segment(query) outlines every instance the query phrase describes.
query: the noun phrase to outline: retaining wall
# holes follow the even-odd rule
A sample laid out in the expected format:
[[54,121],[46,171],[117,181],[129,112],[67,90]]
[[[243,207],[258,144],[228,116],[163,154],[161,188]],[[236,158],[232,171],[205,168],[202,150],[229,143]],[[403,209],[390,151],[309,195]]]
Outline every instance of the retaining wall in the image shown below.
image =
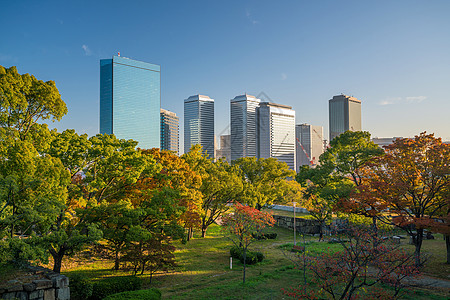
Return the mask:
[[0,289],[0,299],[39,300],[69,300],[70,298],[69,278],[65,276],[42,267],[28,267],[29,271],[26,276],[22,275],[20,278],[6,282],[1,284]]
[[[320,224],[321,223],[316,220],[307,219],[299,218],[295,218],[296,231],[300,233],[309,234],[318,234],[320,231]],[[276,221],[276,225],[285,228],[289,229],[293,229],[294,227],[294,218],[292,217],[273,215],[273,217]]]

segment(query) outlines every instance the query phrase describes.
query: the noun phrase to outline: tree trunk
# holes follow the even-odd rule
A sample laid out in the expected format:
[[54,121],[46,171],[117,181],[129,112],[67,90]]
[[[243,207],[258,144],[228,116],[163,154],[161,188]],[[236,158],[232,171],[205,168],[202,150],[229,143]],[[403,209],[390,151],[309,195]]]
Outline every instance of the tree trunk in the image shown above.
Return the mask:
[[423,238],[423,229],[417,229],[417,234],[414,242],[414,237],[413,239],[415,247],[415,253],[414,251],[415,260],[415,264],[416,266],[420,266],[421,265],[420,254]]
[[119,252],[121,251],[117,250],[115,252],[114,270],[117,270],[115,271],[119,270],[120,264],[120,257]]
[[206,233],[207,227],[203,226],[202,225],[202,230],[201,237],[204,238],[206,237]]
[[54,261],[53,270],[54,272],[59,273],[60,273],[62,265],[62,261],[65,254],[65,249],[61,249],[57,252],[51,252]]
[[321,222],[319,232],[319,241],[322,241],[323,239],[323,231],[324,223],[326,222],[322,221]]
[[246,272],[246,253],[247,249],[244,248],[243,255],[244,262],[243,275],[243,284],[245,284]]
[[445,235],[446,246],[447,254],[447,262],[445,263],[450,264],[450,235]]

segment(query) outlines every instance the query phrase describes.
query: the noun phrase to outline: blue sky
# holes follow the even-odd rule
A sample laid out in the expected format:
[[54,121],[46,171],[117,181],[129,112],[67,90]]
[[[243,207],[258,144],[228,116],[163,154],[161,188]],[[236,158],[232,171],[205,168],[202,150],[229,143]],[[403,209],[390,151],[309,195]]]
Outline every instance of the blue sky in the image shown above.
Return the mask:
[[328,100],[334,95],[342,93],[354,96],[362,100],[363,129],[378,137],[413,136],[423,131],[432,132],[446,140],[450,140],[450,17],[450,1],[201,1],[61,1],[3,1],[0,22],[0,65],[7,67],[16,65],[20,73],[30,73],[43,80],[54,80],[70,111],[61,122],[52,124],[60,130],[74,128],[80,133],[97,134],[99,126],[99,59],[113,57],[119,50],[122,56],[161,65],[162,73],[162,107],[175,112],[180,116],[180,137],[182,137],[183,100],[196,93],[208,95],[216,101],[216,134],[227,133],[229,121],[229,100],[245,92],[255,95],[264,92],[272,101],[293,106],[297,115],[297,122],[324,126],[324,132],[328,137]]

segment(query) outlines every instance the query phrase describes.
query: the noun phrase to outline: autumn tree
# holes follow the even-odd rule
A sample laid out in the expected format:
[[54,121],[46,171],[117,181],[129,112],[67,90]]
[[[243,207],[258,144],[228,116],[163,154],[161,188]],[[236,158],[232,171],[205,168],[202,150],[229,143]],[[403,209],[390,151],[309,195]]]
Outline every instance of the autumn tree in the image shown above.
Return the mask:
[[240,204],[237,201],[234,206],[234,211],[223,218],[223,230],[232,235],[228,236],[235,246],[239,248],[243,256],[244,265],[243,272],[243,282],[245,285],[246,271],[246,256],[249,246],[256,240],[255,236],[259,236],[264,228],[268,226],[272,226],[276,222],[269,213],[258,210],[249,206]]
[[238,167],[243,183],[243,192],[239,197],[239,201],[247,204],[260,210],[260,209],[266,205],[270,205],[276,202],[280,203],[289,202],[285,197],[290,191],[290,184],[286,184],[286,180],[294,178],[295,174],[294,170],[290,170],[287,164],[274,158],[262,158],[258,159],[254,157],[244,157],[233,162],[234,165]]
[[[414,265],[413,255],[408,253],[398,245],[394,245],[375,235],[377,242],[373,243],[374,234],[372,230],[361,227],[352,227],[344,235],[345,241],[341,239],[342,250],[334,253],[325,252],[318,256],[310,257],[304,255],[305,262],[297,261],[299,268],[307,267],[312,275],[310,282],[295,288],[283,290],[284,294],[292,298],[305,299],[322,299],[326,297],[332,299],[354,299],[358,298],[367,299],[397,299],[401,290],[405,285],[405,278],[417,275],[419,270]],[[393,289],[383,289],[380,284],[389,284]]]
[[[425,228],[441,227],[441,222],[435,219],[448,205],[448,195],[447,191],[450,184],[450,146],[443,143],[440,138],[435,138],[433,134],[422,133],[412,139],[398,139],[392,144],[385,147],[386,154],[376,158],[367,165],[367,177],[358,188],[358,192],[353,194],[349,207],[362,207],[368,210],[373,209],[378,211],[377,218],[386,223],[395,225],[405,230],[411,237],[415,246],[415,254],[416,266],[421,264],[420,254]],[[377,203],[376,207],[370,207],[366,204]]]
[[202,194],[200,190],[202,182],[202,176],[197,173],[183,158],[170,151],[155,149],[142,150],[143,155],[151,155],[161,167],[160,171],[152,177],[147,177],[143,178],[146,184],[151,188],[160,190],[167,187],[172,189],[176,189],[179,193],[179,201],[178,205],[186,208],[178,220],[182,226],[188,230],[187,241],[192,237],[193,228],[200,228],[202,211]]
[[235,166],[231,166],[224,160],[219,159],[215,162],[203,153],[200,145],[194,145],[189,152],[183,155],[183,159],[192,167],[195,172],[201,176],[201,185],[199,189],[202,202],[201,209],[200,222],[202,237],[206,236],[207,228],[222,216],[225,212],[229,210],[229,204],[237,198],[242,192],[243,187],[241,179]]

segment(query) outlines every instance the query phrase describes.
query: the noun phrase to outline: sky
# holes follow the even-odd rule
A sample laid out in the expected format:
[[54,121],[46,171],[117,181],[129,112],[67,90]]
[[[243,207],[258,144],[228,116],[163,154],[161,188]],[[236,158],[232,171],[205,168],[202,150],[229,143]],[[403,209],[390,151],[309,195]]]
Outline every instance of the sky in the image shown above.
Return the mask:
[[266,100],[292,106],[296,113],[296,124],[307,123],[324,127],[324,135],[328,138],[328,100],[342,93],[356,97],[362,101],[362,127],[374,137],[411,137],[425,131],[450,141],[450,17],[450,1],[325,1],[64,1],[42,1],[1,1],[2,15],[0,19],[0,65],[5,67],[16,66],[19,72],[33,74],[37,79],[54,81],[70,112],[61,121],[49,125],[61,131],[73,127],[78,133],[97,134],[99,130],[99,60],[117,55],[161,65],[161,107],[177,113],[180,118],[180,152],[183,148],[183,101],[191,95],[203,94],[215,99],[215,130],[217,135],[229,133],[229,100],[240,94],[265,95]]

